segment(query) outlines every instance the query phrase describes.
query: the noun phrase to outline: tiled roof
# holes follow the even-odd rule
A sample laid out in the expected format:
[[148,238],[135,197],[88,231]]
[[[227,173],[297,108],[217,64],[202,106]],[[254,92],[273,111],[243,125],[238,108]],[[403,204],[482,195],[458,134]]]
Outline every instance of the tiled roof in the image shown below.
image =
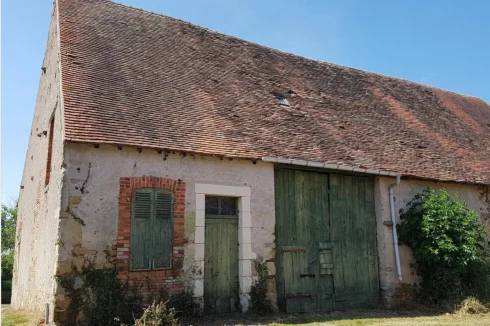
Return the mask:
[[[212,31],[169,17],[125,6],[105,0],[58,0],[65,132],[66,141],[114,144],[252,159],[259,159],[264,156],[343,164],[398,172],[412,177],[472,183],[490,183],[490,106],[480,99],[456,94],[403,80],[292,55]],[[278,104],[274,91],[286,93],[291,107]]]

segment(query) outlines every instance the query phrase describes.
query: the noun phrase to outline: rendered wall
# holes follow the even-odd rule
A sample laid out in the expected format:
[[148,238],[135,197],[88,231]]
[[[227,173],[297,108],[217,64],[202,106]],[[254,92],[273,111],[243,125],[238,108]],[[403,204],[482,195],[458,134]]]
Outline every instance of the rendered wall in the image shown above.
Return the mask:
[[[381,177],[377,179],[375,193],[376,201],[377,233],[381,297],[383,302],[388,305],[396,305],[404,299],[404,292],[399,290],[402,285],[417,282],[418,279],[409,266],[413,259],[411,251],[407,246],[399,246],[402,275],[402,281],[399,281],[397,274],[395,260],[392,230],[391,226],[383,225],[383,221],[391,221],[389,202],[388,186],[396,181],[394,178]],[[400,184],[394,188],[395,206],[395,213],[398,223],[400,222],[399,217],[399,210],[406,207],[406,204],[419,192],[425,189],[429,186],[435,190],[444,188],[452,194],[459,193],[461,199],[465,200],[468,204],[468,208],[474,210],[479,216],[487,231],[488,239],[490,242],[490,195],[488,186],[467,185],[452,183],[439,183],[426,181],[410,180],[401,180]]]
[[[268,260],[274,259],[274,173],[272,164],[261,162],[254,164],[250,161],[221,159],[208,157],[172,154],[165,158],[165,154],[152,150],[143,149],[140,154],[136,148],[123,147],[120,151],[116,146],[102,145],[98,148],[84,144],[67,144],[65,148],[65,157],[66,173],[62,197],[63,217],[61,221],[61,243],[57,274],[71,274],[73,264],[79,269],[87,261],[93,262],[96,268],[115,268],[117,248],[120,184],[120,178],[148,176],[166,178],[185,183],[184,258],[182,273],[178,278],[188,290],[194,291],[196,280],[202,277],[202,261],[196,261],[195,230],[202,231],[200,227],[196,227],[196,197],[195,184],[207,184],[246,187],[250,188],[250,208],[253,225],[251,233],[252,250],[255,256]],[[63,290],[59,289],[56,305],[62,310],[69,300]],[[272,285],[270,295],[275,301],[275,289]],[[272,260],[269,264],[273,273],[274,264]],[[275,284],[273,279],[270,284]]]
[[[62,162],[63,142],[60,90],[59,49],[56,14],[55,10],[52,15],[47,46],[44,60],[42,66],[46,69],[41,74],[33,121],[25,163],[18,203],[18,217],[14,271],[12,303],[13,307],[36,311],[44,313],[45,304],[49,302],[52,316],[53,302],[56,283],[54,277],[57,258],[57,240],[63,170]],[[49,134],[49,122],[54,113],[54,127],[50,182],[45,187]]]
[[[91,145],[67,144],[65,150],[66,171],[62,199],[61,243],[58,270],[59,274],[70,273],[73,264],[80,268],[86,260],[93,262],[97,268],[114,268],[116,261],[120,187],[120,178],[149,176],[180,180],[185,183],[184,254],[183,269],[177,281],[183,282],[186,288],[193,291],[202,278],[202,261],[196,258],[201,254],[194,249],[202,247],[195,237],[196,230],[202,231],[202,225],[196,219],[196,184],[250,187],[250,208],[252,220],[252,254],[269,261],[270,272],[274,276],[274,170],[272,164],[261,162],[254,164],[249,161],[220,159],[211,157],[158,153],[154,150],[143,149],[141,153],[135,148],[124,147],[121,151],[115,146],[101,145],[98,149]],[[403,281],[399,281],[396,272],[393,245],[392,228],[382,223],[390,220],[388,186],[396,179],[385,177],[376,178],[375,188],[378,250],[381,296],[385,303],[390,304],[401,298],[399,289],[402,285],[414,282],[416,278],[410,270],[411,254],[408,248],[400,247]],[[452,192],[459,192],[462,198],[468,201],[468,206],[479,214],[489,230],[490,210],[488,188],[469,185],[402,180],[401,184],[395,188],[396,215],[416,193],[430,186],[436,189],[443,187]],[[275,302],[275,281],[271,279],[269,296]],[[62,289],[58,294],[59,304],[66,300]]]

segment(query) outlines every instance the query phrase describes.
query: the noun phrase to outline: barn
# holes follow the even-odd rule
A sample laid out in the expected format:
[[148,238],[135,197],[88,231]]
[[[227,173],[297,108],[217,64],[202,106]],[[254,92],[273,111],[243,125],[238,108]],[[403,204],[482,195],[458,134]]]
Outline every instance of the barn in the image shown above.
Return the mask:
[[249,309],[250,289],[257,276],[255,261],[262,261],[268,268],[268,297],[279,311],[291,312],[322,312],[351,307],[369,307],[381,304],[394,306],[404,302],[404,286],[418,280],[408,265],[414,260],[408,247],[398,246],[395,226],[399,221],[399,211],[420,191],[429,187],[460,194],[490,232],[490,106],[483,100],[391,77],[301,57],[225,35],[170,17],[121,5],[107,0],[55,0],[20,193],[12,305],[18,308],[43,311],[47,303],[56,322],[67,321],[72,293],[58,281],[62,276],[75,275],[88,266],[96,270],[114,270],[119,281],[138,289],[148,302],[161,293],[171,294],[188,291],[206,312],[219,313]]

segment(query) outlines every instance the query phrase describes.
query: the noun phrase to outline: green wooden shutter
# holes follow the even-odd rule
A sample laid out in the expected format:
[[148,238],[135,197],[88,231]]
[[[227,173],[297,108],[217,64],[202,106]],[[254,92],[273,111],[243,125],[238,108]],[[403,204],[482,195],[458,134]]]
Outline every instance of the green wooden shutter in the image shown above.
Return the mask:
[[152,197],[154,192],[150,189],[138,189],[133,194],[133,199],[131,225],[130,246],[130,266],[132,270],[146,270],[151,268],[151,247],[152,246],[150,234],[151,230],[151,223],[153,212]]
[[172,267],[173,239],[173,199],[172,192],[162,189],[156,189],[155,194],[155,203],[156,211],[153,226],[153,268],[158,269],[166,269]]

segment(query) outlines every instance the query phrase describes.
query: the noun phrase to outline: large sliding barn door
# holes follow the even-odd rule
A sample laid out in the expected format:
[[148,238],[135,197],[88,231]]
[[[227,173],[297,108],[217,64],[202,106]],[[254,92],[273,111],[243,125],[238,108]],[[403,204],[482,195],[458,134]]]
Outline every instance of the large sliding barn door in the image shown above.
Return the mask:
[[378,281],[376,251],[376,232],[373,199],[373,178],[349,176],[284,169],[276,169],[275,174],[276,231],[276,281],[279,307],[288,312],[328,311],[337,308],[364,306],[377,303]]

